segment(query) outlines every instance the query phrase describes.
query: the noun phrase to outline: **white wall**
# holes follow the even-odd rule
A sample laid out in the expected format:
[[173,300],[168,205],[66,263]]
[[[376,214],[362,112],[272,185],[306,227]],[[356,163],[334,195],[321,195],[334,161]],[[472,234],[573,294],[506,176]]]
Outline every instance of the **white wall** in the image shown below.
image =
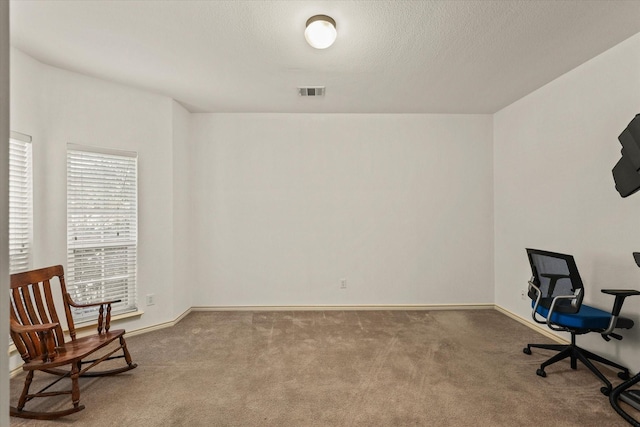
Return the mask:
[[[585,301],[610,310],[614,298],[600,293],[601,288],[640,288],[640,271],[633,262],[632,251],[640,251],[640,195],[622,199],[615,190],[611,170],[621,155],[617,137],[635,115],[640,112],[640,33],[497,113],[494,118],[495,270],[495,303],[526,318],[530,318],[529,302],[521,299],[520,294],[531,274],[525,252],[525,247],[530,247],[574,254],[586,288]],[[606,344],[598,335],[579,337],[580,343],[601,353],[617,357],[634,369],[640,359],[640,297],[626,301],[623,313],[635,319],[638,327],[624,334],[627,338],[620,343]]]
[[[167,98],[47,66],[14,49],[12,53],[12,129],[34,137],[34,268],[66,261],[66,144],[70,142],[139,152],[139,302],[146,315],[124,323],[125,328],[139,328],[172,320],[194,305],[384,304],[492,303],[492,247],[492,125],[490,116],[407,115],[200,115],[194,124],[185,108]],[[157,305],[145,307],[144,295],[154,292]],[[348,289],[338,290],[340,278],[347,279]]]
[[[66,143],[72,143],[134,151],[139,154],[139,222],[138,277],[139,307],[146,312],[143,317],[121,322],[116,326],[134,329],[174,320],[176,316],[174,298],[173,183],[174,104],[171,99],[44,65],[13,48],[11,68],[11,129],[33,136],[34,196],[34,268],[57,264],[66,264]],[[145,306],[145,294],[155,293],[156,306]]]
[[[493,271],[492,125],[491,116],[439,115],[194,114],[191,129],[193,189],[194,306],[277,305],[434,304],[492,303],[493,299]],[[347,279],[347,290],[339,289],[341,278]]]
[[[6,142],[9,136],[10,86],[9,79],[10,75],[9,12],[9,2],[0,2],[0,134]],[[8,182],[9,174],[9,151],[8,144],[4,143],[0,152],[0,242],[8,242],[8,232],[9,222],[8,218],[9,206]],[[2,243],[0,247],[0,330],[8,331],[9,327],[9,263],[8,244]],[[0,355],[0,404],[2,408],[0,412],[0,425],[9,425],[8,405],[9,399],[9,360],[7,352],[1,350]],[[5,332],[2,336],[7,340]]]
[[[200,115],[195,122],[184,108],[171,99],[44,65],[15,49],[11,51],[11,128],[33,137],[34,169],[34,268],[66,262],[66,144],[70,142],[139,152],[139,304],[145,315],[115,325],[132,330],[173,320],[193,305],[397,304],[492,303],[493,258],[487,247],[493,247],[492,188],[492,129],[491,116],[397,115]],[[144,306],[145,294],[156,294],[156,306]],[[347,278],[348,289],[339,290],[339,279]]]

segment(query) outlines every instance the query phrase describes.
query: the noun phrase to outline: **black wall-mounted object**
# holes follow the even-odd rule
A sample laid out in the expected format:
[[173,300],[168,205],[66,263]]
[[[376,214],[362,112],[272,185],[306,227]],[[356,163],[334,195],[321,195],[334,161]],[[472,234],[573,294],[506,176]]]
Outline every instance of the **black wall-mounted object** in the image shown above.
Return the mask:
[[622,197],[627,197],[640,190],[640,114],[638,114],[623,131],[618,138],[622,146],[621,152],[622,156],[615,166],[612,171],[616,189]]

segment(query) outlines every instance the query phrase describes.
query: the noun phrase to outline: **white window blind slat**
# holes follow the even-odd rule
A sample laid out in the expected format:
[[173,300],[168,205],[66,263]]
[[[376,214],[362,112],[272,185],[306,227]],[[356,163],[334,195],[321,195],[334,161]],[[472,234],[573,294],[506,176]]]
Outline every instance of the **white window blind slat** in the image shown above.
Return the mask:
[[[137,309],[136,281],[137,267],[137,157],[134,153],[118,152],[74,145],[69,144],[67,150],[67,239],[68,255],[67,272],[69,292],[75,302],[84,303],[121,299],[120,303],[112,304],[112,315]],[[80,321],[95,318],[98,309],[83,309],[74,311],[74,317]]]
[[10,263],[9,268],[11,274],[27,270],[31,267],[32,245],[32,226],[33,222],[32,213],[32,150],[31,137],[13,132],[9,142],[9,259]]

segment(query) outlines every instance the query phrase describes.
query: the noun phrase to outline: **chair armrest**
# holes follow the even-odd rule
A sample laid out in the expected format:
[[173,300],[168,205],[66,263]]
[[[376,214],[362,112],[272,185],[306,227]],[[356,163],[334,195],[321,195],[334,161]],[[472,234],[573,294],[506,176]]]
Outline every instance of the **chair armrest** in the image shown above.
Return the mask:
[[537,309],[539,305],[541,299],[542,293],[540,289],[534,283],[534,278],[532,277],[528,282],[529,294],[532,290],[535,292],[536,296],[534,305],[532,309],[532,317],[535,322],[540,324],[544,324],[545,322],[537,319],[536,314],[537,316]]
[[627,296],[640,295],[640,291],[629,289],[604,289],[600,292],[612,295],[622,295]]
[[[51,323],[32,325],[22,325],[13,320],[10,323],[10,327],[11,331],[21,335],[34,333],[37,334],[40,340],[40,348],[42,362],[52,362],[58,354],[54,337],[53,330],[59,326],[59,323]],[[21,353],[21,357],[26,361],[30,358],[24,345],[22,344],[17,346]],[[20,338],[24,341],[24,337]]]
[[557,301],[563,299],[574,300],[578,297],[581,290],[577,290],[574,295],[560,296],[554,297],[550,306],[549,310],[547,314],[546,319],[542,320],[538,320],[536,316],[538,315],[537,310],[541,300],[542,300],[542,293],[540,289],[533,282],[533,278],[528,282],[529,290],[533,290],[536,294],[536,297],[534,305],[532,309],[532,317],[535,322],[541,324],[547,324],[550,329],[557,331],[565,331],[566,328],[559,327],[552,325],[551,318]]
[[84,304],[75,303],[71,297],[69,293],[66,294],[67,300],[69,304],[70,305],[77,308],[85,308],[98,306],[103,305],[108,305],[117,303],[122,301],[120,299],[116,300],[104,301],[92,303]]
[[[532,311],[532,317],[535,322],[540,324],[544,324],[546,323],[549,328],[556,331],[566,331],[566,328],[556,326],[550,321],[554,312],[556,304],[559,300],[573,300],[572,305],[580,296],[581,289],[575,290],[573,295],[556,296],[552,300],[545,321],[538,320],[536,316],[538,307],[542,298],[542,292],[533,282],[533,278],[528,282],[529,286],[529,290],[534,290],[537,296]],[[561,278],[567,278],[570,276],[564,275],[549,274],[544,276],[549,278],[554,282]]]
[[615,301],[611,313],[612,315],[610,323],[607,329],[601,333],[604,339],[607,340],[608,336],[612,333],[616,326],[617,320],[619,316],[625,298],[629,296],[640,295],[640,291],[635,290],[613,289],[604,289],[600,292],[607,294],[615,296]]
[[[80,308],[99,307],[98,322],[97,326],[98,334],[102,334],[103,331],[108,332],[110,328],[111,312],[111,305],[122,301],[120,300],[122,299],[106,301],[84,304],[79,304],[74,302],[71,297],[69,293],[66,293],[66,299],[68,304],[73,307]],[[104,316],[104,308],[106,305],[106,316]],[[72,339],[74,339],[75,335],[72,335]]]
[[546,322],[549,328],[556,331],[566,331],[567,329],[563,327],[558,327],[553,325],[551,321],[555,308],[557,302],[561,300],[571,300],[575,301],[578,297],[582,289],[575,290],[573,295],[562,295],[554,297],[553,299],[546,317]]
[[623,303],[625,298],[629,296],[640,295],[640,291],[634,290],[607,289],[604,289],[600,292],[607,294],[615,296],[615,300],[614,305],[612,311],[612,315],[617,316],[619,315]]
[[20,334],[25,333],[29,333],[34,332],[32,333],[44,332],[52,330],[60,325],[57,323],[50,323],[35,325],[24,326],[17,323],[11,323],[10,328],[15,332]]

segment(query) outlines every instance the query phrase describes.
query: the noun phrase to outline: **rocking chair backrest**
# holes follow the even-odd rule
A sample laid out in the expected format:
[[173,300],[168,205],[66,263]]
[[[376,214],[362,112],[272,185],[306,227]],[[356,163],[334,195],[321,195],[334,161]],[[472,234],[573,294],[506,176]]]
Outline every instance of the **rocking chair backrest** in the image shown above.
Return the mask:
[[70,309],[67,303],[66,291],[63,268],[61,265],[49,267],[11,275],[10,285],[11,289],[10,306],[11,337],[22,357],[26,362],[37,359],[43,352],[40,334],[33,332],[21,332],[17,330],[21,326],[30,326],[51,323],[58,323],[57,327],[53,330],[56,347],[63,345],[65,341],[63,331],[56,311],[52,294],[52,282],[58,281],[62,294],[68,326],[73,338],[75,338],[75,331]]

